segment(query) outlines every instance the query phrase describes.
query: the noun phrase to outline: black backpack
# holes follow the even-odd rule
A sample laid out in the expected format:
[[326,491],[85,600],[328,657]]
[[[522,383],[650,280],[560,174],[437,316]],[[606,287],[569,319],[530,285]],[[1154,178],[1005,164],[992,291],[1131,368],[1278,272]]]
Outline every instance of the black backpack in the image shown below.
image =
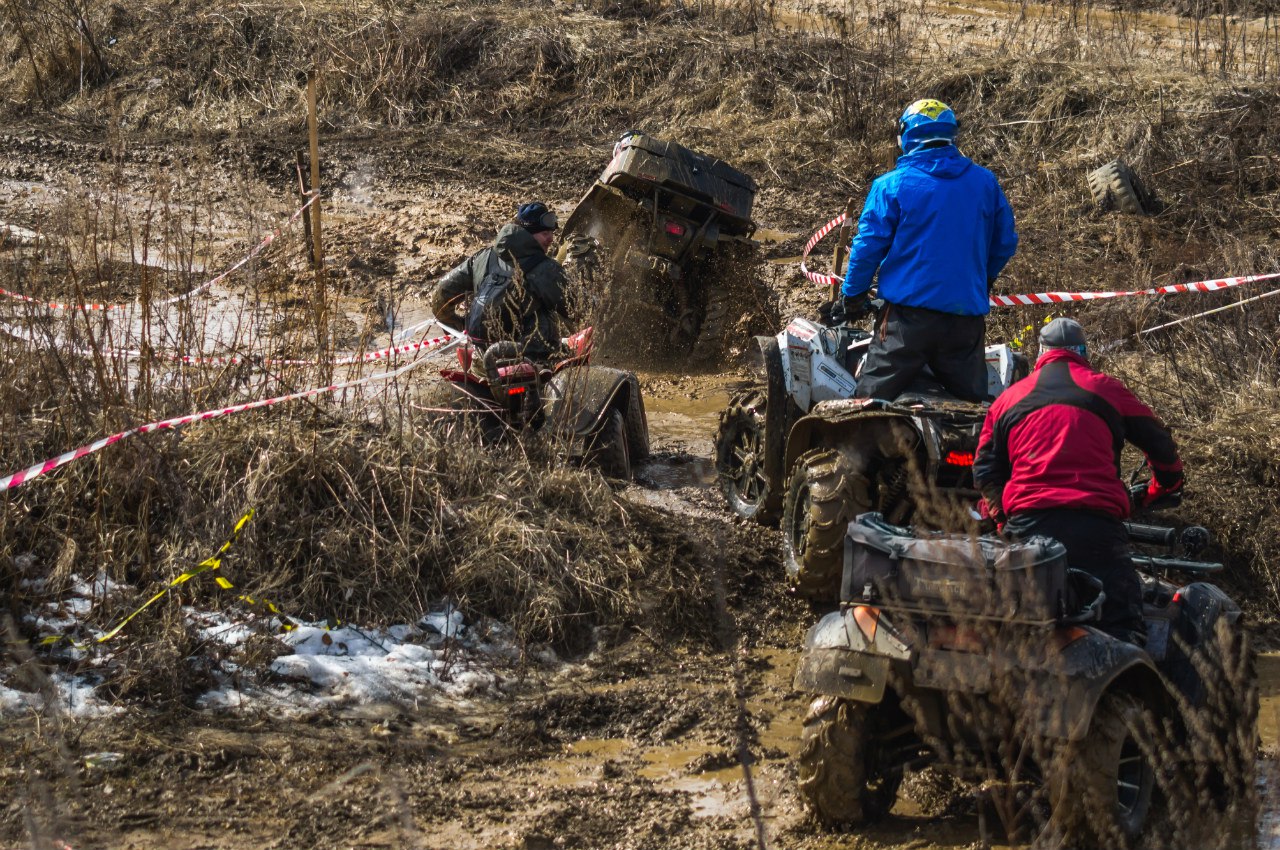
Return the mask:
[[518,334],[520,325],[514,304],[507,305],[507,294],[514,280],[513,267],[500,259],[496,251],[491,250],[484,275],[472,301],[465,325],[466,334],[476,341],[483,343],[499,338],[510,338]]

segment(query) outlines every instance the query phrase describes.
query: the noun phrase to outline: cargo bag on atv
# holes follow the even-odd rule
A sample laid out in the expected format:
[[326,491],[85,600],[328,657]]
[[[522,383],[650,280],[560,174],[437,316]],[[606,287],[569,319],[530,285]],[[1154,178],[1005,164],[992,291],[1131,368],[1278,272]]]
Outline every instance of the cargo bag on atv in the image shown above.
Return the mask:
[[1064,545],[1045,536],[1012,543],[996,537],[930,532],[915,535],[912,530],[888,524],[879,513],[863,513],[850,523],[846,534],[841,598],[843,602],[872,602],[886,608],[966,618],[982,618],[1024,623],[1081,622],[1096,618],[1101,603],[1100,582],[1077,570],[1068,570]]

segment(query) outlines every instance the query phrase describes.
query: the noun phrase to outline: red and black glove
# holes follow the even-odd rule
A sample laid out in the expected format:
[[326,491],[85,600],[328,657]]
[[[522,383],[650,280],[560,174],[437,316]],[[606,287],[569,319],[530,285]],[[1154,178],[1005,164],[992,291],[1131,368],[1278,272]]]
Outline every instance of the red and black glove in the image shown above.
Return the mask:
[[1007,517],[1001,509],[993,504],[992,501],[984,496],[979,501],[976,510],[979,515],[985,518],[987,522],[991,523],[997,533],[1003,533],[1004,526],[1007,521]]
[[1161,484],[1158,477],[1153,477],[1150,481],[1146,490],[1141,496],[1139,506],[1146,509],[1157,502],[1177,496],[1179,501],[1186,481],[1180,474],[1174,481],[1168,484]]

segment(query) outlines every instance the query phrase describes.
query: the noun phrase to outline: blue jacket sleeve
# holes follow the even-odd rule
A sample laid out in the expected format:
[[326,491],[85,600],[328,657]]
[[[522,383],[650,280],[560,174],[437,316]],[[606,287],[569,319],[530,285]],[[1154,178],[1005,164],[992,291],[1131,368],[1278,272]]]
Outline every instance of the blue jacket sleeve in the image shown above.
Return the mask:
[[1015,226],[1012,209],[998,183],[996,187],[997,204],[992,239],[988,252],[987,275],[989,284],[997,278],[1007,263],[1014,255],[1019,241]]
[[857,232],[852,241],[846,275],[841,290],[843,296],[856,296],[868,291],[877,270],[889,251],[898,222],[899,209],[888,179],[880,178],[872,184],[859,219]]

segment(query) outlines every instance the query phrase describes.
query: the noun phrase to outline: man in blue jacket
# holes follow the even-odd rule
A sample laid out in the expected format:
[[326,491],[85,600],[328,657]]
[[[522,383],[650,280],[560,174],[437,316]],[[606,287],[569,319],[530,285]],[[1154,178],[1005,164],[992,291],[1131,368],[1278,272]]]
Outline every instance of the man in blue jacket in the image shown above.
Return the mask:
[[857,384],[856,397],[893,400],[928,366],[947,391],[964,400],[981,401],[989,398],[984,353],[985,316],[989,310],[989,289],[1016,249],[1018,239],[1011,208],[994,174],[960,154],[953,143],[959,124],[952,109],[940,101],[925,98],[910,105],[900,118],[898,142],[903,152],[894,170],[876,178],[869,192],[853,239],[842,295],[847,320],[866,312],[866,295],[878,271],[878,294],[886,303]]

